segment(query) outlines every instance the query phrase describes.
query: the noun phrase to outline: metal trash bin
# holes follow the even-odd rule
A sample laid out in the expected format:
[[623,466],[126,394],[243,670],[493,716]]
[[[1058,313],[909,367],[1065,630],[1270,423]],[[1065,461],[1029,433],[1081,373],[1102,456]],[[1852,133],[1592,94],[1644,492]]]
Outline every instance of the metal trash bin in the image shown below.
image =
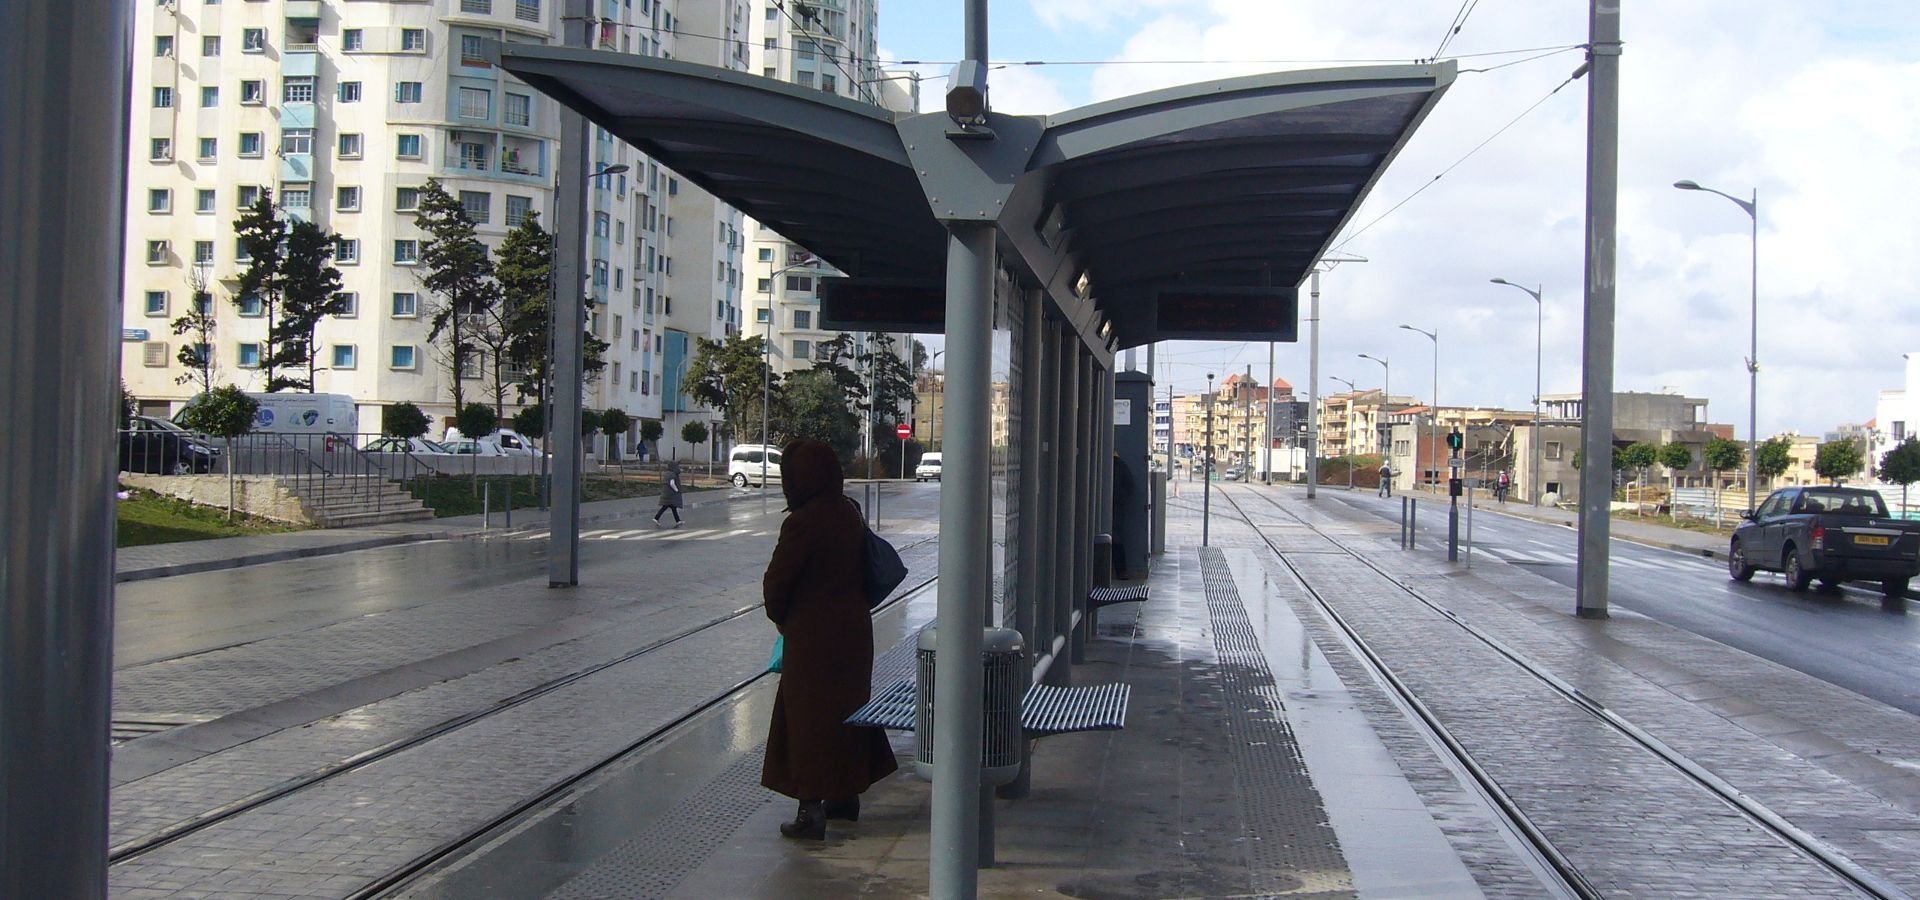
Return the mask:
[[[1016,778],[1022,764],[1021,696],[1024,688],[1021,663],[1025,646],[1018,630],[988,627],[983,634],[984,716],[982,735],[982,785],[1007,784]],[[931,625],[920,632],[917,643],[916,694],[916,775],[931,782],[933,776],[934,732],[934,696],[937,629]]]

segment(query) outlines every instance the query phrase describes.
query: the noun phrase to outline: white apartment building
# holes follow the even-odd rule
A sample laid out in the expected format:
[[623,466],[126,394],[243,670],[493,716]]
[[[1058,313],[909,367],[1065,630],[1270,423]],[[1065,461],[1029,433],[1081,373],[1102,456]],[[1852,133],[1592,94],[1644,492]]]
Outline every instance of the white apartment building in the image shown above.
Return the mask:
[[[419,185],[435,177],[465,205],[492,246],[532,211],[551,229],[559,107],[484,61],[484,40],[547,42],[556,35],[557,0],[450,0],[379,4],[338,0],[177,0],[138,6],[123,342],[125,381],[146,412],[170,414],[192,394],[170,324],[193,303],[210,304],[219,323],[210,353],[217,381],[259,391],[266,326],[256,307],[234,296],[240,261],[232,221],[266,188],[289,216],[313,221],[341,236],[335,258],[353,309],[318,326],[316,391],[350,394],[361,407],[361,430],[377,430],[381,405],[412,400],[441,423],[453,413],[450,381],[427,337],[431,304],[417,260],[425,236],[413,225]],[[636,419],[662,418],[669,331],[717,337],[740,325],[741,223],[738,214],[596,127],[588,160],[596,168],[625,164],[629,172],[593,179],[589,211],[589,328],[609,345],[605,368],[586,390],[589,408],[620,407]],[[598,49],[682,58],[744,69],[749,0],[600,0],[592,41]],[[732,42],[682,37],[677,7],[698,18],[701,35],[733,34]],[[489,397],[481,359],[462,378],[469,399]],[[196,276],[204,276],[205,295],[194,297]],[[508,416],[521,404],[509,389]]]

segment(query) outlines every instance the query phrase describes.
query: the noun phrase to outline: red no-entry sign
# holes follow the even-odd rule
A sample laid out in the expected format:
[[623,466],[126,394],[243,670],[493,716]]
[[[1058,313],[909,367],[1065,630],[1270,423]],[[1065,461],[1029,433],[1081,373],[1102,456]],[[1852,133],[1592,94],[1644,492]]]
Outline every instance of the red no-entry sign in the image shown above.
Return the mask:
[[902,423],[897,426],[896,431],[896,436],[903,440],[910,437],[912,433],[912,427],[908,424]]

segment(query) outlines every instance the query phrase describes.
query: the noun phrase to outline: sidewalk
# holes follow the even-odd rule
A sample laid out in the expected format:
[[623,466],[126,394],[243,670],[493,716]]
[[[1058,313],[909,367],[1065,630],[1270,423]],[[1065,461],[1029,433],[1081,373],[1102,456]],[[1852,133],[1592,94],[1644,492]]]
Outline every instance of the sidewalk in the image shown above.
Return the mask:
[[[1610,533],[1617,538],[1649,546],[1725,561],[1729,539],[1723,536],[1646,522],[1616,515],[1611,520]],[[1549,506],[1538,507],[1516,500],[1502,504],[1482,495],[1472,498],[1476,511],[1490,512],[1575,528],[1578,522],[1578,513]],[[1429,502],[1443,502],[1446,498],[1437,492],[1418,491],[1410,495]]]

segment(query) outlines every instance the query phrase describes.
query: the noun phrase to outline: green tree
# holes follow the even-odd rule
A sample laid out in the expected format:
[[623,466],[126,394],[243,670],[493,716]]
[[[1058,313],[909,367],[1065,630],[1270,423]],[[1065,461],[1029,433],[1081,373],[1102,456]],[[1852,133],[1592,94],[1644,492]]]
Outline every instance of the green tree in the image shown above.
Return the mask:
[[784,379],[784,396],[787,408],[787,437],[791,440],[818,440],[832,447],[844,466],[851,466],[859,441],[859,419],[853,411],[843,390],[831,372],[817,366],[813,369],[789,373]]
[[858,361],[868,384],[867,403],[862,411],[871,411],[870,419],[876,428],[894,425],[902,421],[911,409],[914,399],[912,372],[908,364],[895,349],[897,343],[891,334],[879,333],[872,336]]
[[413,403],[404,401],[382,407],[381,424],[382,434],[407,439],[423,437],[430,429],[430,421],[422,409]]
[[[529,212],[503,241],[496,254],[496,276],[502,290],[502,299],[494,318],[499,347],[494,356],[504,359],[508,365],[503,371],[496,366],[495,385],[504,371],[511,371],[519,374],[514,386],[522,399],[537,396],[550,366],[548,329],[552,295],[553,235],[541,226],[537,213]],[[606,367],[606,352],[611,345],[584,331],[583,336],[583,376],[591,381]],[[582,294],[582,306],[591,306]]]
[[631,417],[623,410],[616,407],[605,410],[601,415],[599,428],[608,438],[607,456],[610,461],[618,462],[621,458],[618,439],[627,433],[632,423]]
[[1883,455],[1880,467],[1880,477],[1884,482],[1901,485],[1902,490],[1901,513],[1904,517],[1906,511],[1909,485],[1920,480],[1920,440],[1909,437]]
[[225,444],[229,486],[228,521],[234,519],[235,489],[233,458],[233,439],[251,431],[258,409],[258,402],[234,385],[225,385],[196,396],[180,414],[180,424],[190,429],[204,434],[221,437]]
[[590,436],[599,431],[602,418],[600,411],[584,408],[581,412],[581,436]]
[[660,420],[650,419],[643,419],[639,427],[639,435],[644,447],[650,448],[653,455],[657,460],[657,441],[664,435],[664,428]]
[[1744,450],[1740,444],[1726,438],[1714,436],[1705,445],[1702,452],[1702,460],[1704,467],[1715,474],[1712,484],[1717,520],[1721,494],[1721,473],[1729,470],[1738,469],[1744,461]]
[[708,440],[710,436],[707,426],[703,421],[693,420],[684,424],[681,430],[681,439],[688,444],[696,448]]
[[1856,441],[1847,439],[1820,444],[1816,452],[1814,467],[1817,474],[1835,484],[1862,471],[1865,465],[1864,455]]
[[476,445],[470,467],[473,479],[473,490],[478,493],[477,476],[478,443],[498,430],[499,418],[493,409],[481,403],[471,403],[458,408],[455,417],[455,426],[464,438],[474,441]]
[[1774,437],[1760,444],[1758,448],[1757,467],[1757,477],[1763,480],[1770,481],[1779,477],[1791,468],[1792,462],[1789,440],[1782,437]]
[[119,418],[120,428],[124,429],[128,427],[137,407],[136,400],[127,388],[123,379],[120,384],[120,413]]
[[270,391],[280,381],[277,370],[279,356],[273,344],[274,338],[283,333],[277,324],[280,316],[284,282],[282,274],[286,258],[287,224],[274,204],[271,189],[262,189],[259,198],[233,223],[238,243],[245,256],[246,266],[238,275],[234,299],[236,306],[244,309],[251,302],[257,302],[266,327],[267,341],[260,355],[260,368]]
[[1690,448],[1680,443],[1669,443],[1659,449],[1659,463],[1668,469],[1676,485],[1682,471],[1694,466],[1693,454]]
[[479,331],[485,328],[489,312],[500,302],[501,286],[494,278],[495,268],[486,245],[478,239],[474,223],[462,204],[435,179],[429,179],[421,190],[415,225],[430,236],[420,249],[420,262],[424,270],[423,283],[439,300],[431,307],[429,341],[439,341],[438,355],[449,380],[456,409],[465,410],[463,375],[473,370],[472,356],[480,351]]
[[547,410],[544,404],[535,403],[523,407],[512,419],[514,430],[534,440],[545,440],[547,421],[546,423]]
[[170,323],[173,334],[190,338],[178,348],[176,359],[187,371],[175,379],[177,384],[198,383],[200,394],[212,390],[216,366],[216,356],[211,350],[215,342],[217,323],[210,287],[209,265],[197,263],[187,270],[186,280],[190,290],[190,300],[184,313]]
[[1617,459],[1621,468],[1635,471],[1643,481],[1645,472],[1657,463],[1659,458],[1659,448],[1651,443],[1642,441],[1632,444],[1622,450],[1617,450]]
[[695,353],[682,380],[689,394],[703,405],[721,412],[726,431],[735,441],[771,443],[759,430],[764,379],[769,371],[764,358],[764,344],[759,336],[733,335],[723,341],[697,337]]
[[[326,231],[309,221],[294,220],[287,231],[280,271],[281,318],[269,328],[269,351],[261,366],[276,373],[267,379],[267,391],[289,389],[312,391],[315,383],[316,330],[322,319],[347,312],[349,301],[341,293],[342,277],[332,260],[340,235]],[[282,373],[295,372],[305,368],[305,378]]]

